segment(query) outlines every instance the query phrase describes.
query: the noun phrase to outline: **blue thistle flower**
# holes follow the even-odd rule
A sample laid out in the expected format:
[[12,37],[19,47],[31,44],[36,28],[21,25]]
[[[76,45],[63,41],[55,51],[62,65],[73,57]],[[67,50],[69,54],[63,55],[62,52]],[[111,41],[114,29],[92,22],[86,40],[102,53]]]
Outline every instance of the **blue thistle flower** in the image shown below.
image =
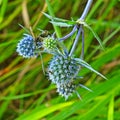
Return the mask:
[[59,55],[54,56],[49,65],[48,70],[48,74],[49,78],[53,83],[58,84],[65,84],[73,81],[77,74],[78,74],[80,66],[79,68],[79,66],[73,58],[68,56],[62,55],[57,54]]
[[33,37],[32,36],[28,34],[24,34],[24,38],[21,40],[20,41],[17,46],[17,50],[16,50],[19,54],[20,55],[24,57],[24,58],[28,58],[35,57],[36,56],[35,51],[36,48]]

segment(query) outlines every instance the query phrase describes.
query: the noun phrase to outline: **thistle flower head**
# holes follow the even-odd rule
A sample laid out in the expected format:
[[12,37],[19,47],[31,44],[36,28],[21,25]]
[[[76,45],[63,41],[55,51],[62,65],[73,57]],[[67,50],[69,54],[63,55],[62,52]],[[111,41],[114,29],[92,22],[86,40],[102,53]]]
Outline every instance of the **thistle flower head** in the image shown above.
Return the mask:
[[75,58],[72,58],[68,56],[57,54],[59,55],[54,56],[49,65],[48,70],[48,74],[49,78],[53,83],[58,84],[66,84],[74,80],[74,79],[78,73],[79,69],[79,66],[74,59]]
[[56,49],[57,47],[57,40],[53,39],[55,38],[50,37],[46,37],[43,42],[43,46],[45,50],[49,51],[50,49],[50,51]]
[[32,36],[28,34],[24,34],[24,38],[21,40],[20,41],[17,46],[17,50],[16,50],[19,54],[20,55],[24,57],[24,58],[28,58],[35,57],[36,56],[35,51],[36,47],[34,43],[34,40]]

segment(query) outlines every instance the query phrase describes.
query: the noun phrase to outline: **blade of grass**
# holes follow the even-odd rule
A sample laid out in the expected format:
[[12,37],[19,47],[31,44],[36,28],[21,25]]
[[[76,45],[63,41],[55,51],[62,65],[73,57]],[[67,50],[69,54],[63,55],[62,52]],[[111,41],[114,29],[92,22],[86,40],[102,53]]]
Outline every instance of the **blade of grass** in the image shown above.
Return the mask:
[[86,21],[92,17],[90,16],[93,16],[97,9],[101,4],[103,1],[104,0],[100,0],[96,1],[96,3],[94,4],[94,8],[93,6],[86,18]]
[[[113,47],[108,49],[103,53],[97,56],[96,59],[97,60],[95,60],[91,63],[89,64],[92,66],[97,70],[102,66],[104,66],[104,64],[106,64],[108,62],[112,61],[113,59],[118,57],[120,52],[120,44],[118,44]],[[88,70],[81,70],[81,71],[80,75],[83,76],[88,73]]]
[[[105,45],[116,33],[120,31],[120,27],[119,27],[114,31],[106,38],[105,39],[104,41],[103,39],[103,45]],[[96,52],[100,47],[101,46],[97,46],[93,51],[94,52],[89,53],[91,54],[87,56],[87,60],[89,60]]]
[[[50,3],[49,0],[46,0],[47,6],[48,6],[48,10],[50,14],[50,15],[54,17],[54,15],[55,17],[54,12]],[[58,27],[54,25],[53,26],[55,31],[58,38],[62,37],[61,36],[61,33],[59,27]]]
[[99,102],[92,107],[89,111],[82,115],[78,117],[78,119],[83,120],[88,120],[89,117],[89,120],[93,120],[95,117],[96,116],[101,112],[99,111],[103,111],[102,110],[107,103],[108,103],[110,96],[111,95],[107,95],[103,97],[100,102]]
[[14,11],[7,19],[6,22],[5,20],[3,24],[1,24],[0,29],[0,30],[7,26],[8,25],[13,21],[13,18],[14,20],[17,15],[18,17],[18,13],[19,14],[21,10],[21,6],[18,6]]
[[48,88],[44,90],[44,89],[40,91],[37,91],[29,93],[18,95],[10,97],[12,96],[9,96],[1,97],[0,100],[13,100],[25,98],[36,95],[40,93],[48,92],[49,91],[53,89],[53,87],[50,87]]
[[[8,106],[11,101],[12,100],[6,100],[8,101],[4,101],[0,107],[0,119],[2,120],[2,118]],[[9,96],[10,97],[12,97],[15,93],[15,91],[14,91],[10,93]]]
[[[89,120],[87,119],[92,120],[105,108],[106,108],[106,104],[110,101],[108,100],[111,100],[109,105],[112,104],[112,113],[113,113],[113,97],[114,99],[113,95],[112,91],[113,92],[113,90],[111,91],[108,91],[110,92],[103,96],[102,97],[99,101],[98,100],[96,104],[93,104],[95,105],[84,114],[77,116],[77,119],[82,120]],[[114,93],[115,92],[118,92],[119,90],[120,85],[118,85],[117,88],[114,89]],[[112,118],[114,117],[112,116],[113,114],[109,113],[112,114],[110,115],[110,119],[107,120],[114,120]]]
[[[39,110],[34,113],[33,113],[33,110],[31,114],[28,114],[29,115],[25,114],[17,118],[15,120],[30,120],[32,118],[33,120],[38,120],[38,119],[41,119],[43,117],[51,113],[56,111],[56,110],[59,110],[59,109],[64,109],[65,107],[72,105],[74,102],[72,101],[71,102],[65,102],[65,103],[57,104],[57,105],[52,106],[48,108],[45,108],[45,109]],[[33,113],[33,114],[32,113]]]
[[114,120],[114,115],[113,117],[114,111],[114,95],[112,93],[110,101],[108,108],[108,120]]
[[2,5],[0,3],[1,8],[0,9],[0,24],[1,24],[4,18],[5,13],[6,11],[8,0],[3,0],[1,1]]
[[[114,7],[117,2],[118,1],[112,0],[110,1],[112,2],[106,1],[109,2],[109,3],[103,14],[100,16],[99,17],[99,18],[95,26],[94,30],[96,33],[100,33],[100,24],[105,18],[109,13],[110,11],[113,7],[113,5]],[[85,53],[87,53],[89,47],[93,39],[93,38],[92,34],[88,35],[90,36],[88,41],[85,42],[86,46],[85,47]],[[97,4],[94,6],[95,7]],[[99,2],[99,1],[98,0],[98,2]],[[102,1],[101,0],[101,2],[102,2]],[[105,7],[106,7],[106,6],[105,5]]]

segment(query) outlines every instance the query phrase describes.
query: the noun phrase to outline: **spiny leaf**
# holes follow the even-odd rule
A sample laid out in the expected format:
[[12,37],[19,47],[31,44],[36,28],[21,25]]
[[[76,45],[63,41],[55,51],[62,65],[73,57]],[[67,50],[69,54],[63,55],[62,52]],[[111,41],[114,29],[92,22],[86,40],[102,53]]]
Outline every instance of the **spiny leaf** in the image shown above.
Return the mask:
[[18,24],[19,26],[25,30],[25,33],[26,31],[29,35],[30,33],[30,31],[22,25],[20,24]]
[[60,21],[65,22],[66,20],[59,18],[54,17],[46,13],[42,12],[46,17],[52,20]]
[[79,86],[91,92],[93,92],[91,89],[81,84],[79,84]]
[[71,27],[74,26],[67,23],[61,22],[57,22],[51,21],[49,22],[57,26],[64,27]]
[[86,62],[78,58],[75,58],[75,59],[78,63],[79,64],[85,67],[94,72],[105,79],[108,79],[106,77],[94,69]]
[[63,23],[61,22],[71,25],[75,25],[76,23],[76,21],[72,21],[68,20],[55,17],[49,15],[43,12],[42,12],[47,18],[51,19],[51,21],[59,22]]
[[99,43],[102,49],[104,50],[104,48],[102,42],[100,38],[93,30],[88,24],[84,23],[84,26],[88,28],[93,34],[96,39]]

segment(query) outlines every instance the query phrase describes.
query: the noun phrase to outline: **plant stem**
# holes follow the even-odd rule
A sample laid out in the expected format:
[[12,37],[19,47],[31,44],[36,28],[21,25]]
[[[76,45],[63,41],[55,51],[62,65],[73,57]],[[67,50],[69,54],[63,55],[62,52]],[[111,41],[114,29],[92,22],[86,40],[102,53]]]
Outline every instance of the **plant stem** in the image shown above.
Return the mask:
[[78,30],[78,32],[74,42],[71,50],[69,56],[73,56],[72,55],[75,50],[78,43],[78,42],[82,29],[81,25]]
[[[90,8],[93,1],[94,0],[88,0],[87,4],[84,10],[82,15],[81,16],[78,20],[84,20]],[[73,28],[73,30],[68,34],[62,38],[57,39],[60,41],[62,41],[72,36],[76,30],[77,26],[76,28],[76,24]]]
[[82,49],[80,57],[82,59],[84,59],[84,32],[83,27],[81,31],[82,33]]
[[70,33],[63,37],[58,39],[60,41],[62,41],[72,36],[75,32],[77,28],[77,26],[75,25]]
[[87,4],[80,18],[78,19],[80,20],[84,20],[86,16],[87,15],[93,1],[94,0],[88,0]]

